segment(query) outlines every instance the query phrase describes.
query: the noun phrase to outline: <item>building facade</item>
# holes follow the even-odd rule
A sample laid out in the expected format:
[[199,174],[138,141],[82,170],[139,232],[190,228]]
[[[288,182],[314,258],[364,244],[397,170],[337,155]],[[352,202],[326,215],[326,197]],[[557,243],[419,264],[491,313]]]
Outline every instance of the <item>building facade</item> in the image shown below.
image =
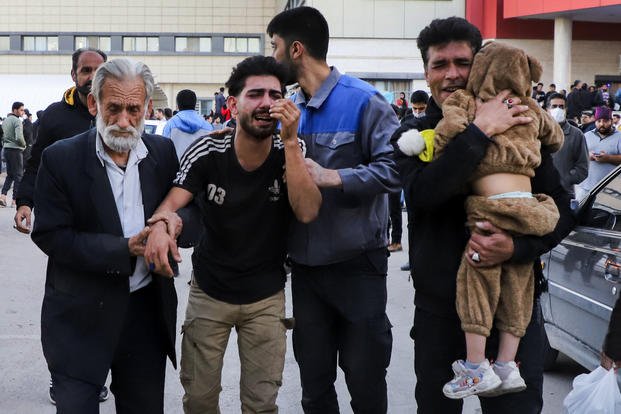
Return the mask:
[[265,28],[275,14],[287,8],[305,5],[318,8],[326,17],[330,25],[331,37],[328,61],[340,70],[362,78],[372,83],[391,99],[392,94],[426,87],[421,59],[416,46],[416,34],[433,18],[465,15],[465,0],[288,0],[186,0],[175,2],[159,0],[33,0],[23,7],[14,7],[10,13],[0,13],[0,112],[16,100],[23,101],[32,112],[45,108],[49,103],[59,100],[63,91],[72,84],[69,74],[71,53],[78,47],[91,46],[104,50],[110,57],[128,56],[144,62],[152,69],[158,86],[154,97],[155,107],[175,107],[174,99],[178,91],[185,88],[195,90],[199,98],[199,110],[205,114],[212,107],[214,94],[228,78],[232,67],[245,57],[255,54],[272,54]]

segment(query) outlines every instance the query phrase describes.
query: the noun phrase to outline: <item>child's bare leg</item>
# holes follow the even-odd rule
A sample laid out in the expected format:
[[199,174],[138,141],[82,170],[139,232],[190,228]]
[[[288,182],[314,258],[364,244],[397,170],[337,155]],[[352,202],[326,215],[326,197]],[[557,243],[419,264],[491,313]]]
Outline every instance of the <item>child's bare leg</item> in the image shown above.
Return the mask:
[[507,362],[514,361],[516,356],[520,341],[520,338],[508,332],[500,331],[499,346],[498,354],[496,360],[500,362]]
[[485,355],[486,337],[478,334],[466,332],[465,334],[467,351],[467,361],[474,364],[479,364],[485,359]]

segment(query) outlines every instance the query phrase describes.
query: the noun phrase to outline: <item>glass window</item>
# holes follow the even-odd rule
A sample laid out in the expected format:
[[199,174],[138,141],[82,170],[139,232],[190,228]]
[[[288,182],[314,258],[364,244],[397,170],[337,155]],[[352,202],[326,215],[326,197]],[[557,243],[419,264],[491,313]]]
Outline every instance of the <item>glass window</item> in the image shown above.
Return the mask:
[[159,38],[157,37],[148,37],[147,40],[147,49],[145,49],[149,52],[158,52],[159,50]]
[[155,52],[159,51],[159,37],[123,37],[123,50],[131,52]]
[[8,36],[0,36],[0,51],[6,51],[10,50],[10,37]]
[[236,52],[236,47],[235,40],[237,39],[229,37],[225,37],[224,40],[224,51],[232,53],[232,52]]
[[24,36],[22,39],[24,51],[58,51],[58,36]]
[[211,38],[207,37],[200,37],[199,40],[199,51],[202,52],[210,52],[211,50]]
[[175,52],[211,52],[211,38],[207,37],[175,37]]
[[85,48],[89,47],[99,49],[103,51],[111,51],[111,44],[110,37],[86,36],[76,36],[74,39],[75,49],[81,48]]
[[248,41],[248,51],[254,53],[260,53],[260,39],[258,38],[249,38]]
[[23,50],[26,51],[34,51],[35,49],[35,38],[32,36],[27,36],[23,37]]
[[260,50],[260,38],[232,37],[224,37],[224,51],[230,53],[258,53]]
[[178,52],[184,52],[188,51],[188,38],[186,37],[179,37],[175,38],[175,51]]
[[58,37],[56,36],[51,36],[46,38],[47,44],[47,51],[57,51],[59,50],[58,41]]

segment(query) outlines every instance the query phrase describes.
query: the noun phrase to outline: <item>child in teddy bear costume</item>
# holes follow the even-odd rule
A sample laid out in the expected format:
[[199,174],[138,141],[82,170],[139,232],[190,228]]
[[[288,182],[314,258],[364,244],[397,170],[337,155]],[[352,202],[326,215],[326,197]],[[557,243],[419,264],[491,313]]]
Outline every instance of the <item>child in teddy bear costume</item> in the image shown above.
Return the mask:
[[[475,119],[476,98],[486,101],[494,98],[503,90],[512,90],[507,105],[511,103],[511,97],[518,97],[522,105],[527,105],[529,109],[519,115],[532,117],[532,122],[512,127],[504,133],[490,138],[492,142],[470,181],[472,194],[466,199],[467,226],[475,232],[477,222],[487,221],[513,235],[544,235],[553,231],[559,218],[559,212],[553,200],[545,194],[532,194],[530,180],[541,161],[540,145],[547,146],[552,153],[562,146],[564,135],[559,125],[530,96],[531,84],[538,81],[542,73],[541,64],[521,50],[498,42],[490,42],[479,51],[474,58],[466,89],[456,91],[442,103],[443,118],[435,128],[432,144],[430,131],[423,131],[422,135],[413,130],[403,135],[398,144],[401,150],[408,155],[418,154],[424,162],[439,157],[446,145]],[[492,396],[524,390],[526,386],[514,361],[519,343],[531,319],[534,291],[534,273],[532,263],[505,263],[488,267],[472,267],[464,254],[457,275],[457,309],[466,338],[467,360],[453,362],[454,379],[444,386],[443,391],[447,397],[457,399],[472,395]],[[498,359],[491,366],[484,353],[486,339],[490,333],[494,319],[500,334]],[[481,261],[477,252],[470,258],[475,262]]]

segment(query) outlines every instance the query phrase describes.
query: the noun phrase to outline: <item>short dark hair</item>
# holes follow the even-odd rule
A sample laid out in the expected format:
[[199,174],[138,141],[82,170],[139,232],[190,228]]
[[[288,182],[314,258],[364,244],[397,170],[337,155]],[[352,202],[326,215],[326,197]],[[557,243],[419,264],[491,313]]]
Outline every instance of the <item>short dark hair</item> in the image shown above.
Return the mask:
[[304,45],[310,56],[322,60],[326,60],[329,40],[329,29],[328,24],[325,18],[317,9],[310,7],[298,7],[281,12],[270,21],[267,27],[267,32],[269,36],[277,35],[283,38],[287,47],[291,45],[294,41],[299,41]]
[[223,93],[225,89],[224,87],[220,87],[220,89],[219,89],[221,93]]
[[178,92],[176,99],[177,106],[179,110],[194,110],[196,106],[197,97],[194,91],[187,89],[185,89]]
[[167,119],[171,118],[173,116],[173,112],[172,109],[167,107],[168,108],[164,108],[164,114]]
[[156,111],[157,112],[164,114],[164,110],[161,108],[157,108]]
[[549,86],[550,87],[556,88],[556,85],[554,83],[550,83]]
[[451,17],[444,19],[435,19],[420,32],[417,41],[417,45],[421,53],[425,68],[428,62],[428,51],[429,47],[434,46],[445,45],[453,41],[464,41],[469,43],[474,55],[478,52],[482,45],[482,36],[478,28],[465,19],[458,17]]
[[89,47],[85,47],[87,48],[80,48],[73,52],[72,57],[72,71],[76,73],[78,65],[79,57],[85,52],[93,52],[97,53],[102,57],[104,62],[108,61],[107,60],[107,55],[102,51],[98,49]]
[[418,90],[414,92],[413,92],[411,96],[410,101],[412,103],[418,103],[422,102],[426,104],[428,103],[429,98],[428,94],[424,91],[422,90]]
[[17,102],[13,102],[12,107],[12,111],[13,111],[20,108],[24,106],[24,104],[23,102],[15,101]]
[[275,58],[258,55],[246,58],[242,61],[234,68],[229,78],[225,84],[229,91],[229,95],[237,97],[243,89],[247,78],[251,76],[264,76],[262,75],[274,76],[278,79],[281,85],[281,90],[284,95],[285,89],[285,84],[287,77],[287,71],[285,67],[276,62]]
[[566,96],[560,93],[553,93],[549,95],[546,101],[546,108],[549,108],[551,100],[556,99],[562,99],[565,103],[567,100]]

